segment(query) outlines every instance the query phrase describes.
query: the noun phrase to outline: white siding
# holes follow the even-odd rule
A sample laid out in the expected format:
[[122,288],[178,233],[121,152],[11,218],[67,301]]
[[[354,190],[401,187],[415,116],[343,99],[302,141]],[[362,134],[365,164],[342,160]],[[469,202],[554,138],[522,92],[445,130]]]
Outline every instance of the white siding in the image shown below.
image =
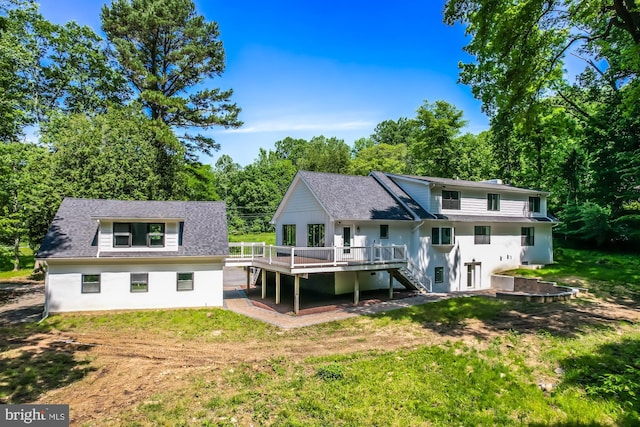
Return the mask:
[[165,250],[170,251],[177,251],[179,248],[179,242],[178,237],[179,229],[178,222],[170,222],[166,223],[165,230]]
[[282,226],[285,224],[296,224],[296,246],[307,246],[307,224],[325,224],[325,246],[333,246],[332,240],[334,231],[328,215],[304,183],[300,180],[295,187],[290,195],[285,208],[275,223],[276,241],[278,245],[282,245]]
[[335,295],[354,293],[355,277],[358,273],[359,285],[359,290],[363,291],[388,288],[389,284],[389,273],[386,271],[362,271],[358,272],[335,272]]
[[[475,289],[487,289],[491,287],[490,278],[492,273],[516,268],[524,263],[537,264],[548,264],[553,262],[550,224],[492,223],[446,223],[439,221],[426,221],[420,230],[419,244],[411,247],[410,256],[420,270],[434,281],[435,267],[444,267],[445,274],[443,284],[433,284],[435,292],[467,291],[467,263],[480,263],[479,269],[480,277]],[[455,244],[447,246],[431,246],[431,227],[453,226],[455,230]],[[475,244],[474,225],[489,225],[491,229],[491,244]],[[521,230],[522,226],[533,226],[535,230],[534,247],[521,246]]]
[[98,241],[98,248],[100,252],[116,251],[119,252],[158,252],[171,251],[176,252],[179,248],[179,222],[174,221],[165,223],[165,246],[160,248],[156,247],[147,247],[113,248],[113,221],[101,220],[100,223]]
[[[78,265],[68,264],[57,264],[49,262],[46,282],[48,307],[50,312],[86,311],[99,310],[167,308],[215,306],[223,306],[223,275],[221,263],[200,263],[128,264],[124,265],[112,264]],[[101,274],[100,293],[81,293],[82,274]],[[139,273],[148,273],[148,292],[130,293],[130,272]],[[194,272],[194,291],[177,291],[177,272]]]
[[417,182],[400,178],[394,178],[394,182],[398,185],[417,202],[423,207],[426,211],[431,212],[431,206],[433,202],[433,197],[431,189],[429,183],[425,183]]
[[434,189],[431,193],[431,199],[430,204],[433,209],[429,212],[456,215],[506,216],[513,217],[546,216],[546,198],[541,196],[541,213],[529,213],[529,194],[497,192],[491,194],[500,194],[500,211],[487,210],[487,195],[492,192],[488,190],[475,190],[463,188],[451,188],[447,187],[446,190],[456,191],[460,191],[460,210],[441,209],[442,203],[442,189]]

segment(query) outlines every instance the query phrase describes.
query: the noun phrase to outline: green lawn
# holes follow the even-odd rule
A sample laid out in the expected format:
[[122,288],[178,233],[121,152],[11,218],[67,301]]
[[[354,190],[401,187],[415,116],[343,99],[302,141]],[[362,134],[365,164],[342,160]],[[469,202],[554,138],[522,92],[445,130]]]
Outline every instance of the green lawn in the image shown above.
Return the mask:
[[27,247],[21,247],[20,250],[21,254],[20,259],[20,270],[16,271],[13,271],[13,257],[11,251],[7,248],[0,248],[0,280],[5,279],[28,277],[33,272],[34,264],[34,255],[32,250]]
[[263,242],[269,245],[275,245],[276,242],[275,237],[275,233],[271,232],[269,233],[257,233],[251,234],[233,235],[229,235],[229,242]]

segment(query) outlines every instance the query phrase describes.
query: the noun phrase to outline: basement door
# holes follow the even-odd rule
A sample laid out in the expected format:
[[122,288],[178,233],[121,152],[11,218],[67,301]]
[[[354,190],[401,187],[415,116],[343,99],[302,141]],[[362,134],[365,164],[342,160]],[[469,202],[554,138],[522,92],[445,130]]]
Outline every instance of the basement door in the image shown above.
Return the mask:
[[467,285],[466,289],[468,290],[475,289],[481,286],[481,262],[472,262],[470,263],[464,263],[467,268]]

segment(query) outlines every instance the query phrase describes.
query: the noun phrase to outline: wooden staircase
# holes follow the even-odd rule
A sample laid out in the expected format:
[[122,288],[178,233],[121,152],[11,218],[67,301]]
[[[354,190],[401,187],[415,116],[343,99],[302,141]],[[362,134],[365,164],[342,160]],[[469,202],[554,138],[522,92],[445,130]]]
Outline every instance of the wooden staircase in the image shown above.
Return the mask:
[[[406,288],[415,290],[419,291],[423,293],[431,292],[431,284],[429,279],[421,280],[407,268],[403,267],[404,268],[396,269],[392,270],[392,274],[395,279]],[[428,283],[422,283],[426,281]]]
[[247,267],[251,269],[250,281],[250,285],[253,286],[257,286],[260,281],[261,283],[261,271],[262,269],[258,267]]

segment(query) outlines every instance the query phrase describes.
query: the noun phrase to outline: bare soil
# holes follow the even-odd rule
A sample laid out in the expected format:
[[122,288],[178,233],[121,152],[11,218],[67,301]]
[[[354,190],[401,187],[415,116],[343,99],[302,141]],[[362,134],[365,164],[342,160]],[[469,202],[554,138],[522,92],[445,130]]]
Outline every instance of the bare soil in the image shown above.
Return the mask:
[[[309,357],[372,350],[390,351],[459,340],[475,346],[484,346],[493,338],[511,331],[535,336],[541,329],[553,334],[569,336],[583,332],[585,327],[615,327],[623,323],[637,323],[640,319],[640,312],[636,309],[610,301],[588,298],[577,304],[556,303],[536,306],[526,311],[513,311],[492,322],[469,320],[461,324],[428,324],[396,325],[375,329],[367,329],[368,320],[362,319],[362,330],[340,330],[330,335],[323,334],[321,339],[307,339],[298,331],[279,331],[275,339],[234,343],[183,341],[145,334],[135,336],[122,332],[79,333],[54,331],[27,337],[0,337],[1,359],[15,357],[25,353],[36,354],[51,351],[72,355],[75,360],[90,364],[92,368],[82,379],[52,390],[39,397],[35,403],[62,403],[70,405],[72,425],[89,425],[118,424],[118,414],[151,400],[154,394],[182,388],[199,372],[209,374],[228,369],[238,363],[262,365],[275,357],[284,357],[295,362]],[[15,307],[16,301],[33,295],[28,293],[4,298]]]

